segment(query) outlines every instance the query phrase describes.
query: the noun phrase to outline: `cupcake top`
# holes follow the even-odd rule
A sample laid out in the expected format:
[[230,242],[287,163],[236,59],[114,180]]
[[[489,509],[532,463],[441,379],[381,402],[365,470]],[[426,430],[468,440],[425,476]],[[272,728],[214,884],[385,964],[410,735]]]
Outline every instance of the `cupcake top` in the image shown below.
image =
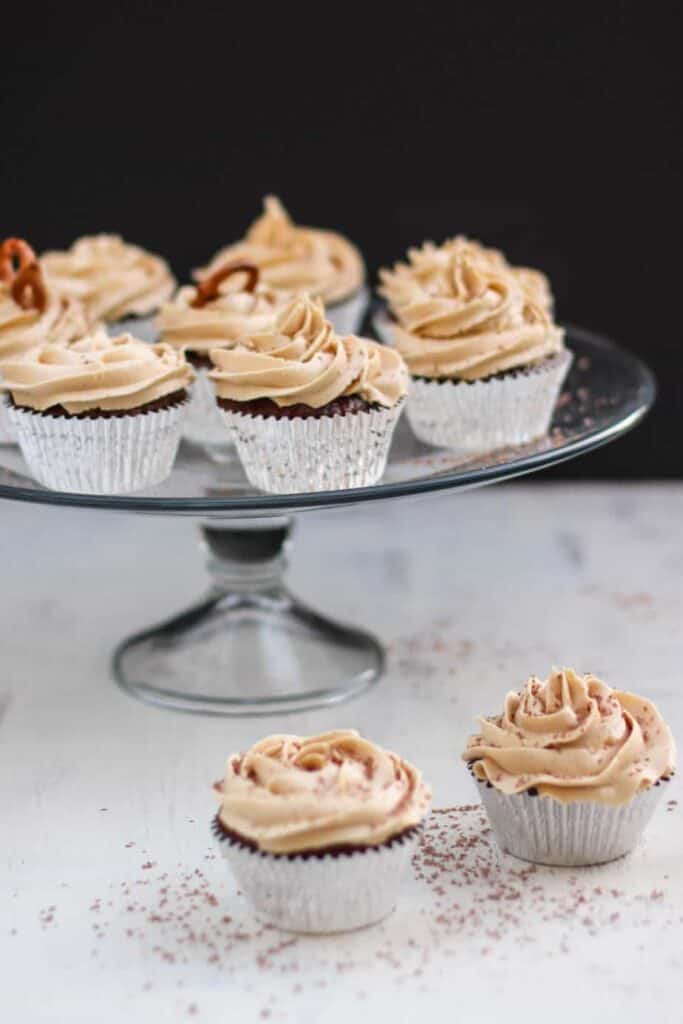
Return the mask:
[[165,260],[123,240],[120,236],[107,234],[81,237],[68,250],[44,252],[40,260],[49,285],[61,295],[79,300],[84,304],[91,319],[111,322],[130,316],[145,316],[154,312],[173,293],[175,281]]
[[579,676],[572,669],[554,670],[545,683],[532,676],[520,693],[507,694],[503,715],[481,719],[481,733],[469,738],[463,758],[471,763],[475,778],[491,784],[503,794],[510,795],[532,790],[561,802],[590,801],[611,805],[622,805],[663,778],[668,778],[675,769],[676,751],[671,732],[654,705],[645,698],[613,689],[592,675]]
[[42,345],[33,349],[18,360],[3,364],[4,384],[16,405],[41,412],[57,406],[74,416],[89,411],[123,411],[136,409],[185,389],[192,380],[193,373],[183,354],[164,344],[149,345],[127,334],[111,338],[102,329],[68,346]]
[[341,397],[355,395],[369,402],[388,407],[395,405],[407,392],[408,374],[400,355],[393,350],[369,340],[352,336],[341,338],[336,335],[330,322],[326,320],[322,301],[301,295],[289,303],[279,314],[271,331],[245,338],[234,348],[212,350],[210,354],[216,368],[210,373],[218,397],[243,402],[268,398],[280,407],[301,404],[318,409]]
[[264,213],[252,225],[243,239],[219,251],[207,266],[197,271],[195,275],[199,280],[211,275],[225,263],[233,261],[253,263],[260,269],[263,281],[271,287],[290,295],[305,292],[320,297],[329,305],[351,296],[364,284],[365,269],[359,250],[342,235],[332,231],[295,225],[278,199],[269,195],[264,201]]
[[378,290],[387,300],[392,311],[396,312],[404,302],[405,295],[410,293],[416,285],[428,293],[438,294],[443,287],[443,277],[455,255],[466,256],[472,262],[492,271],[506,271],[516,279],[531,300],[549,313],[553,311],[554,299],[549,280],[541,271],[532,268],[511,266],[501,251],[483,245],[479,242],[459,234],[438,246],[431,242],[426,242],[419,248],[415,247],[408,250],[408,262],[397,262],[392,270],[380,270],[382,285]]
[[397,756],[362,738],[353,730],[340,730],[306,738],[287,735],[270,736],[255,745],[247,754],[235,754],[228,760],[224,780],[215,787],[221,803],[219,819],[228,830],[264,851],[276,854],[290,854],[336,847],[377,846],[417,826],[429,811],[431,796],[417,769]]
[[65,344],[85,335],[90,330],[84,309],[78,301],[58,298],[46,285],[34,252],[24,240],[11,238],[0,244],[0,367],[8,360],[13,360],[37,345],[47,343]]
[[197,285],[180,288],[173,300],[162,305],[156,324],[162,341],[194,353],[208,355],[212,348],[231,345],[242,336],[262,332],[272,326],[277,311],[283,304],[282,294],[260,282],[258,269],[253,264],[239,263],[227,263]]
[[500,253],[460,237],[439,248],[427,245],[410,253],[410,266],[398,264],[393,271],[382,271],[382,292],[398,322],[393,327],[393,340],[413,375],[437,379],[477,380],[510,370],[534,365],[562,351],[564,333],[552,320],[552,297],[544,275],[535,271],[510,267]]

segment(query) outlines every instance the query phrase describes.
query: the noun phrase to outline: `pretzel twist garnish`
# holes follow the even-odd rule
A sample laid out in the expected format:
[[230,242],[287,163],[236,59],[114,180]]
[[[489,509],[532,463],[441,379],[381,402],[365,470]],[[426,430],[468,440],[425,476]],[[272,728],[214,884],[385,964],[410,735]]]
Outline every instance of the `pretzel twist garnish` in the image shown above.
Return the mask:
[[220,284],[229,277],[237,273],[247,273],[247,280],[244,291],[253,293],[259,280],[259,270],[255,265],[247,263],[235,263],[223,266],[197,286],[195,297],[190,304],[192,308],[201,308],[218,297]]
[[0,280],[10,283],[14,280],[16,274],[37,261],[36,253],[24,239],[9,237],[0,246]]
[[16,304],[25,310],[35,309],[42,313],[46,308],[48,299],[47,290],[41,268],[36,260],[20,269],[11,284],[11,295]]

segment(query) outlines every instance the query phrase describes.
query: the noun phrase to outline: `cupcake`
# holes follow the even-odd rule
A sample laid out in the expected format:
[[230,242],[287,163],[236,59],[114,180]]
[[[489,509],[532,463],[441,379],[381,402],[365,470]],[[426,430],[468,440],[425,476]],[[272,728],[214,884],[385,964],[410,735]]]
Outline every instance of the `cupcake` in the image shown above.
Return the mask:
[[365,267],[359,250],[343,236],[333,231],[295,225],[277,198],[270,196],[264,199],[264,213],[252,225],[243,239],[219,251],[208,265],[194,274],[201,281],[229,262],[247,262],[258,266],[265,284],[289,297],[305,292],[323,300],[330,320],[339,334],[355,333],[360,330],[368,304],[369,293],[365,285]]
[[4,382],[11,396],[7,411],[26,462],[35,479],[50,489],[89,494],[119,494],[159,484],[170,474],[178,445],[192,371],[183,354],[162,343],[152,346],[127,334],[110,338],[103,329],[67,346],[41,345],[3,366]]
[[214,786],[221,804],[213,826],[220,848],[231,867],[237,883],[259,917],[284,930],[319,933],[346,931],[376,923],[392,912],[416,844],[418,827],[429,811],[431,796],[416,767],[348,730],[340,730],[306,738],[278,734],[260,741],[248,753],[232,755],[227,764],[224,780]]
[[676,752],[672,735],[653,703],[643,697],[615,690],[591,675],[579,676],[571,669],[555,670],[545,683],[532,676],[520,693],[508,693],[502,715],[481,719],[481,733],[469,738],[464,755],[477,782],[490,823],[499,844],[509,853],[526,861],[561,866],[593,865],[611,861],[632,851],[648,823],[662,792],[660,783],[668,781],[674,773]]
[[89,328],[84,309],[78,301],[58,298],[53,291],[48,291],[34,251],[24,240],[9,237],[0,246],[0,445],[16,441],[6,410],[6,395],[1,385],[4,363],[15,361],[37,345],[50,343],[63,344],[84,336]]
[[91,320],[105,321],[114,336],[130,329],[140,340],[154,341],[153,315],[174,291],[176,284],[166,261],[136,245],[128,243],[116,235],[100,234],[80,238],[66,251],[52,251],[42,254],[40,261],[49,285],[61,295],[81,300]]
[[243,339],[238,346],[210,351],[215,368],[209,375],[215,386],[218,405],[231,432],[247,476],[254,486],[272,493],[308,492],[368,486],[378,481],[384,471],[393,432],[400,415],[409,380],[405,365],[396,351],[356,336],[338,337],[327,318],[321,301],[302,296],[293,300],[281,311],[271,331]]
[[572,357],[564,345],[564,332],[552,320],[552,294],[544,275],[528,269],[510,267],[500,253],[460,237],[439,247],[431,245],[409,252],[409,263],[381,272],[383,294],[395,319],[379,318],[375,324],[382,337],[403,355],[414,381],[407,412],[414,434],[426,443],[460,450],[465,454],[484,453],[504,447],[527,444],[547,433],[555,406]]
[[282,295],[259,281],[259,271],[254,265],[242,263],[227,263],[196,286],[182,287],[172,300],[163,304],[155,323],[161,341],[183,351],[196,372],[190,404],[183,428],[184,436],[194,443],[208,445],[223,445],[231,441],[217,409],[213,386],[207,377],[212,364],[209,353],[212,349],[232,346],[242,336],[265,331],[273,325],[276,313],[283,302]]

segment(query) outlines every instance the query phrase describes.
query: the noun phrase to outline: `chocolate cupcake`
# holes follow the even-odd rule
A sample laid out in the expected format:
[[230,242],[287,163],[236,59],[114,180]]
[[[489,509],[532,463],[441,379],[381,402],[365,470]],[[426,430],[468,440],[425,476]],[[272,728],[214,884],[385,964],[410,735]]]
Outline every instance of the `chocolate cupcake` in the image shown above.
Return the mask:
[[365,285],[365,267],[359,250],[343,236],[333,231],[295,225],[279,200],[271,195],[264,199],[264,213],[252,225],[243,239],[220,250],[206,267],[196,271],[195,276],[200,281],[210,276],[227,263],[246,262],[258,266],[263,282],[287,299],[304,292],[323,300],[329,319],[339,334],[357,333],[360,329],[367,309],[369,293]]
[[7,397],[2,384],[3,365],[17,359],[37,345],[50,343],[64,344],[84,336],[90,328],[84,309],[77,300],[61,299],[48,289],[34,251],[24,239],[8,238],[0,246],[0,444],[16,443],[16,436],[7,416]]
[[222,446],[231,441],[217,408],[214,389],[207,375],[213,365],[209,354],[212,349],[232,347],[243,336],[262,332],[272,327],[277,313],[283,303],[282,295],[259,281],[259,271],[254,265],[243,263],[228,263],[198,285],[182,287],[171,301],[163,304],[155,323],[161,341],[183,351],[196,372],[190,404],[184,423],[183,436],[193,443],[211,446]]
[[238,346],[210,352],[215,368],[209,375],[215,386],[218,404],[252,485],[272,493],[308,492],[366,486],[375,483],[384,472],[392,435],[401,412],[409,378],[400,355],[387,347],[353,336],[339,338],[328,321],[321,301],[302,296],[292,301],[279,315],[272,331],[243,339]]
[[470,765],[496,838],[506,851],[526,861],[561,866],[580,866],[609,862],[632,851],[651,818],[662,791],[660,784],[674,773],[676,753],[672,734],[656,708],[648,699],[612,689],[592,675],[579,676],[571,669],[555,670],[544,683],[533,676],[520,692],[507,694],[503,715],[481,719],[481,733],[470,738],[463,756]]
[[127,334],[112,338],[102,330],[68,346],[41,345],[3,367],[4,379],[11,398],[7,411],[27,464],[35,479],[50,489],[82,493],[113,494],[129,492],[160,483],[170,473],[177,449],[193,371],[182,354],[165,345],[150,345]]
[[91,321],[105,321],[113,337],[130,330],[138,339],[151,342],[155,340],[153,316],[164,301],[168,299],[177,285],[168,265],[164,259],[124,240],[117,235],[99,234],[80,238],[67,251],[48,251],[41,256],[40,262],[50,287],[63,296],[77,299],[84,305]]
[[224,780],[214,786],[221,804],[213,829],[240,889],[261,918],[285,930],[316,933],[346,931],[372,924],[392,913],[416,843],[418,826],[429,811],[431,795],[415,767],[359,736],[354,730],[340,730],[306,738],[278,734],[260,741],[246,754],[235,754],[228,760]]
[[509,266],[501,254],[459,236],[440,247],[429,245],[409,253],[409,263],[381,272],[381,292],[387,300],[393,319],[380,315],[374,323],[382,338],[402,353],[414,381],[407,413],[416,436],[427,443],[459,450],[466,454],[484,453],[503,447],[527,444],[548,432],[557,398],[573,358],[564,345],[564,333],[552,319],[553,300],[547,280],[539,271]]

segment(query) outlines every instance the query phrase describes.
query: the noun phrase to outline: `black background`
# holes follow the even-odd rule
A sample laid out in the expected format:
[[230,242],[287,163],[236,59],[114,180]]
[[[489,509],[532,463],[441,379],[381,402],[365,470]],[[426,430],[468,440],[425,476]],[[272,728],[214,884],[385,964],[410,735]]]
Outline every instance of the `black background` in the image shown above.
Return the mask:
[[[18,20],[3,27],[0,234],[23,234],[37,249],[65,246],[82,233],[111,229],[168,257],[180,279],[221,245],[241,235],[269,190],[280,195],[298,222],[341,229],[362,248],[374,280],[377,268],[400,257],[409,245],[463,231],[503,249],[512,261],[541,267],[552,278],[560,317],[606,333],[649,360],[660,381],[660,403],[644,425],[622,442],[554,471],[556,476],[681,476],[682,312],[679,21],[675,5],[606,4],[586,13],[518,4],[504,7],[416,4],[386,9],[335,5],[295,6],[140,3],[91,7],[79,13],[65,6],[23,8]],[[530,195],[532,199],[438,199],[440,195],[499,195],[508,192]]]

